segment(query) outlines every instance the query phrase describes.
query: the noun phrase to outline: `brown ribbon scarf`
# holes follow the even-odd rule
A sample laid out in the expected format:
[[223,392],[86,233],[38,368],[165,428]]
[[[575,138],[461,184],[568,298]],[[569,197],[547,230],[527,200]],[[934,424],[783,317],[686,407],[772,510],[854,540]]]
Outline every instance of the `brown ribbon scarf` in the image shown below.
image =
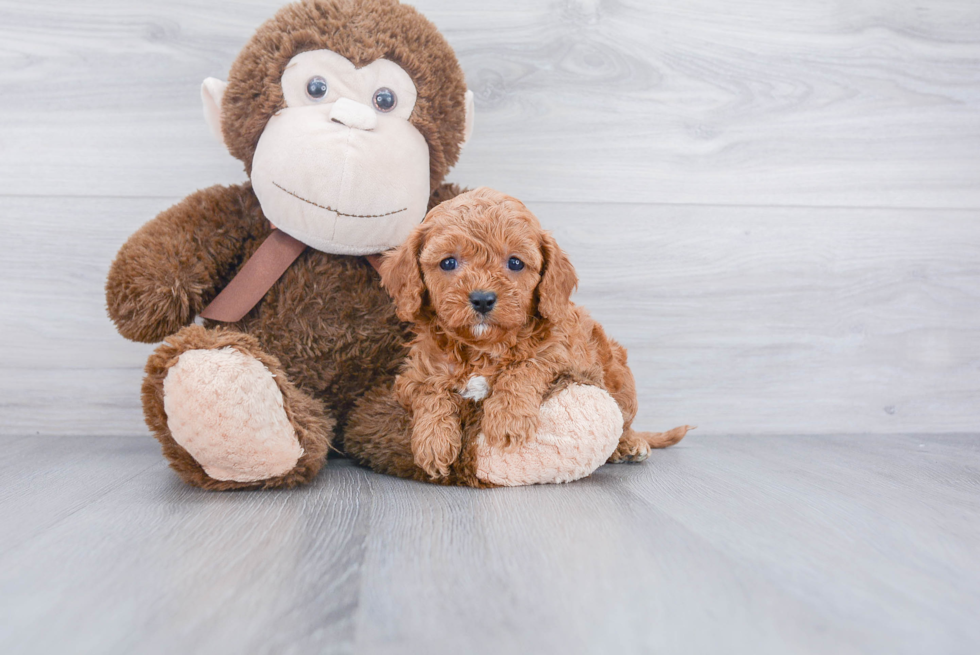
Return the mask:
[[[242,319],[265,295],[272,286],[308,246],[278,229],[274,229],[229,283],[200,314],[205,319],[222,322],[236,322]],[[382,255],[370,255],[366,257],[372,266],[377,270]]]

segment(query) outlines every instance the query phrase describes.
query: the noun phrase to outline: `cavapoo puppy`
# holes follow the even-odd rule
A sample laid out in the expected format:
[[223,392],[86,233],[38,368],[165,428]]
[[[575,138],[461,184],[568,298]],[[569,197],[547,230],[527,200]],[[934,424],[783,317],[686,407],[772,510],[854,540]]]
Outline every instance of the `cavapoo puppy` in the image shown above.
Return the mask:
[[626,361],[626,350],[607,336],[586,310],[569,301],[578,280],[573,266],[550,234],[542,230],[536,217],[518,200],[488,188],[478,188],[435,207],[402,246],[386,254],[380,266],[383,285],[394,298],[400,319],[414,323],[416,335],[406,363],[394,386],[397,398],[412,415],[412,450],[416,463],[434,478],[446,476],[461,447],[460,407],[463,402],[482,401],[481,432],[492,447],[519,446],[536,434],[541,403],[560,381],[583,382],[604,388],[617,402],[624,418],[621,441],[609,461],[643,461],[651,448],[667,447],[683,438],[687,427],[657,434],[636,432],[630,427],[638,407],[634,379]]

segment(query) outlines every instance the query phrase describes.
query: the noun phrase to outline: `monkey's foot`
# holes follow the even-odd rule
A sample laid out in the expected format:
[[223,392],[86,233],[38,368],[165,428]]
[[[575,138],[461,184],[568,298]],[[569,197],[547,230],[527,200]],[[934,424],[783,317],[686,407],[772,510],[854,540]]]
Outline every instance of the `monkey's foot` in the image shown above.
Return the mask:
[[163,383],[163,400],[168,426],[174,440],[190,454],[211,478],[221,481],[252,482],[277,477],[293,470],[304,451],[284,409],[283,396],[270,371],[259,360],[232,347],[210,350],[186,350],[169,370]]
[[568,482],[587,476],[604,463],[616,449],[623,430],[623,416],[617,404],[607,392],[594,386],[574,384],[559,392],[542,404],[540,411],[540,424],[535,439],[513,450],[497,449],[486,444],[481,433],[478,438],[476,461],[476,476],[483,481],[503,486],[512,486]]

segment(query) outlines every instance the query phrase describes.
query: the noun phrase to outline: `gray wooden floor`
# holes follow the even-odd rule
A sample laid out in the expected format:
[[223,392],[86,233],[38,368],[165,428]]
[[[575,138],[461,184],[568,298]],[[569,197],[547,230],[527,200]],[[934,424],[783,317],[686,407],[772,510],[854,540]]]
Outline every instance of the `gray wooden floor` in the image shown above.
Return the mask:
[[0,0],[0,653],[460,652],[471,653],[978,653],[980,647],[980,4],[974,0],[884,0],[738,3],[721,0],[416,0],[457,51],[478,106],[475,133],[450,179],[470,186],[489,185],[524,199],[570,254],[582,281],[577,297],[629,350],[640,398],[639,426],[650,429],[697,423],[698,432],[643,465],[610,468],[570,486],[484,491],[436,488],[384,477],[335,461],[311,487],[287,492],[209,494],[184,486],[169,472],[142,422],[138,388],[149,346],[125,342],[105,318],[103,284],[112,256],[140,225],[199,187],[243,181],[242,166],[211,140],[201,114],[198,86],[207,75],[224,78],[238,50],[284,0]]
[[568,485],[482,491],[447,489],[380,476],[339,461],[331,464],[311,487],[286,492],[208,493],[184,486],[164,465],[154,442],[130,438],[23,437],[0,440],[0,652],[7,653],[416,653],[976,653],[980,647],[980,447],[976,435],[862,437],[700,437],[695,433],[678,447],[657,453],[643,465],[604,466],[590,479]]

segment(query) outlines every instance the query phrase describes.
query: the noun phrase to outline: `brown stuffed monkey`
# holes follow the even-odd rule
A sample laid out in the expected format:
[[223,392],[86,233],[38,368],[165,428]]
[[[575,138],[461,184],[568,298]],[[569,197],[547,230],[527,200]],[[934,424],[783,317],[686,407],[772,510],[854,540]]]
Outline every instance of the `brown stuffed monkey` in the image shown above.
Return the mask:
[[[143,226],[124,244],[112,265],[106,284],[108,312],[123,337],[144,342],[164,341],[148,360],[142,394],[145,419],[175,471],[188,483],[210,489],[289,487],[312,480],[333,448],[380,472],[428,481],[411,457],[409,416],[394,400],[390,386],[405,356],[410,337],[368,256],[399,246],[430,208],[461,191],[443,181],[473,128],[473,102],[454,52],[435,27],[415,10],[394,0],[306,0],[286,6],[258,30],[233,64],[227,84],[211,78],[201,87],[207,122],[234,156],[242,161],[250,182],[230,187],[216,186],[194,193]],[[613,450],[622,420],[615,402],[603,390],[566,381],[542,404],[542,426],[537,440],[518,453],[491,452],[479,445],[477,420],[464,416],[464,449],[449,475],[435,482],[479,486],[567,481],[591,473]],[[543,468],[525,465],[543,458],[552,463]]]

